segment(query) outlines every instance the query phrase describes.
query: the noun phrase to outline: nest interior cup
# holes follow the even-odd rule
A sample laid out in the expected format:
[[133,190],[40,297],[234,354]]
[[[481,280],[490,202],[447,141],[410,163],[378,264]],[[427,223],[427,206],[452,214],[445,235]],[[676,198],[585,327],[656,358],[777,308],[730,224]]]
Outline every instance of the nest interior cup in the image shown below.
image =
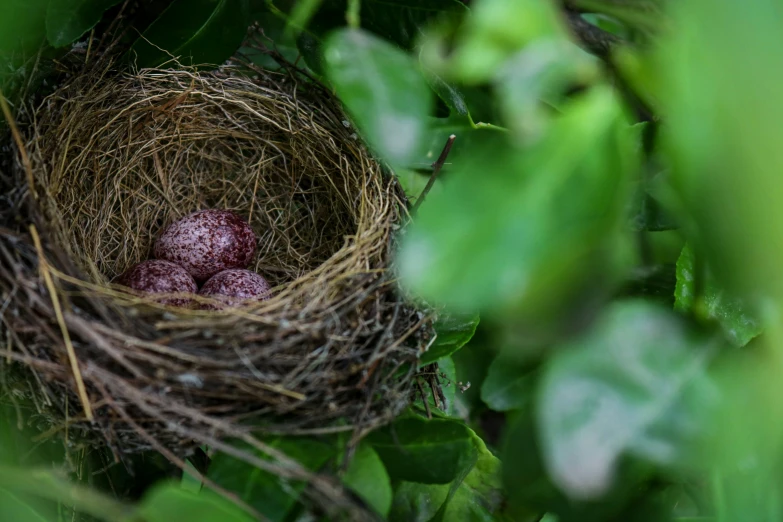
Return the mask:
[[[7,302],[3,322],[12,346],[7,355],[36,374],[23,385],[41,394],[36,401],[55,427],[68,423],[72,435],[81,429],[85,437],[95,434],[122,453],[164,445],[186,451],[194,442],[251,428],[264,433],[311,433],[345,418],[344,428],[366,427],[390,419],[408,403],[416,358],[432,336],[428,322],[399,296],[388,269],[396,230],[405,211],[399,188],[365,150],[326,91],[291,74],[261,72],[254,80],[225,68],[211,74],[187,70],[146,70],[127,74],[108,69],[75,76],[30,113],[22,129],[28,143],[17,159],[11,186],[7,188],[8,209],[0,217],[0,294]],[[247,219],[258,237],[257,255],[249,268],[263,275],[273,287],[273,298],[243,308],[218,311],[176,309],[124,292],[110,281],[134,264],[150,258],[154,241],[164,226],[189,213],[204,208],[231,209]]]

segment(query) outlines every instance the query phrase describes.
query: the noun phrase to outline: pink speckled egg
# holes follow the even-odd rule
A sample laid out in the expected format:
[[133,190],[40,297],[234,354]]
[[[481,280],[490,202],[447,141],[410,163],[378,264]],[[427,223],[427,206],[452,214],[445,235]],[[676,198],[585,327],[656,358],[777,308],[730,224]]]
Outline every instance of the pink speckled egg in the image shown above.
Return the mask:
[[[146,260],[134,266],[123,274],[117,279],[118,283],[144,294],[195,293],[199,290],[195,280],[185,269],[174,263],[163,260]],[[192,301],[186,298],[163,298],[158,301],[163,304],[174,306],[189,306]]]
[[248,223],[235,213],[227,210],[208,209],[195,212],[171,224],[163,230],[154,247],[154,254],[156,258],[170,261],[179,264],[189,272],[198,282],[202,282],[221,271],[234,268],[246,268],[250,263],[256,250],[256,237]]
[[[199,295],[216,299],[222,301],[226,306],[235,307],[249,301],[261,301],[269,298],[271,287],[263,277],[254,272],[243,269],[229,269],[216,274],[205,283],[199,291]],[[204,308],[215,308],[206,304]]]

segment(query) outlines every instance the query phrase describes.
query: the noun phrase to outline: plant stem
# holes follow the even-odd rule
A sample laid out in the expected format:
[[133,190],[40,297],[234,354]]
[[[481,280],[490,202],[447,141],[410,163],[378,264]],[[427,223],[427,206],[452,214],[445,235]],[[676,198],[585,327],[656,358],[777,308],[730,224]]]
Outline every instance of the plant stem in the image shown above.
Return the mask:
[[432,164],[433,170],[427,184],[411,209],[411,214],[415,214],[421,204],[425,199],[428,193],[431,189],[448,156],[456,138],[456,135],[452,134],[449,137],[439,157],[436,162]]

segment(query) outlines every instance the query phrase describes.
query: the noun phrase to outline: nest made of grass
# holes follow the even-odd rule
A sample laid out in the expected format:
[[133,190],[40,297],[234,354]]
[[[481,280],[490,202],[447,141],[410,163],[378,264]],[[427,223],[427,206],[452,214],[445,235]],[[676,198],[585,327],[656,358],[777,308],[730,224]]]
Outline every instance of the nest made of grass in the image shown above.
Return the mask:
[[[432,337],[428,319],[400,298],[389,270],[395,232],[406,213],[402,193],[360,143],[342,113],[318,84],[289,72],[277,73],[255,70],[253,79],[229,66],[211,74],[189,70],[145,70],[129,73],[106,66],[77,75],[28,113],[16,166],[4,194],[7,209],[0,216],[0,300],[6,361],[19,361],[30,370],[32,378],[15,384],[16,392],[34,399],[40,418],[47,418],[50,430],[107,443],[118,454],[153,448],[180,455],[200,443],[219,444],[220,437],[264,433],[307,434],[366,429],[390,419],[409,403],[416,360]],[[216,311],[173,309],[127,293],[109,281],[135,263],[150,258],[153,241],[164,225],[203,207],[232,209],[249,220],[258,237],[259,250],[250,268],[264,275],[275,288],[272,299],[245,308]]]

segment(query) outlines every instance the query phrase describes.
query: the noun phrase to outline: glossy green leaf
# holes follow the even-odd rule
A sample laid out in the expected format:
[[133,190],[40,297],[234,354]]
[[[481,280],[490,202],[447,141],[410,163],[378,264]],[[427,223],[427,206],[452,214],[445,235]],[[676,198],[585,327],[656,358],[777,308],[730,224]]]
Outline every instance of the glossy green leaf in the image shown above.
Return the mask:
[[425,129],[425,120],[432,108],[432,93],[413,59],[392,45],[362,30],[344,29],[333,34],[326,43],[324,55],[328,77],[340,98],[358,125],[363,135],[380,156],[396,165],[406,165],[421,152]]
[[[306,484],[300,481],[290,481],[245,463],[233,457],[220,453],[212,459],[207,476],[221,486],[237,494],[246,502],[272,521],[282,521],[293,507]],[[311,470],[318,470],[336,453],[336,449],[331,445],[313,439],[289,437],[290,438],[278,438],[267,443]],[[266,458],[266,455],[259,454],[259,458]]]
[[479,315],[475,313],[469,314],[447,314],[445,313],[440,315],[434,325],[437,337],[434,342],[424,354],[420,358],[420,365],[425,365],[452,354],[469,342],[474,335],[480,319]]
[[500,139],[487,142],[453,167],[441,193],[428,197],[403,242],[398,258],[402,282],[425,299],[461,310],[516,310],[529,318],[558,313],[575,302],[573,293],[602,278],[608,285],[623,272],[628,259],[625,226],[625,206],[629,191],[629,177],[635,170],[634,140],[613,93],[601,87],[574,101],[567,111],[553,123],[545,137],[529,149],[520,150]]
[[693,311],[697,314],[718,322],[729,340],[736,346],[743,346],[762,332],[761,322],[752,312],[749,306],[740,299],[732,296],[724,289],[719,286],[707,269],[703,275],[704,279],[703,295],[697,303],[695,292],[696,269],[693,250],[687,244],[683,249],[680,257],[677,262],[677,280],[675,292],[675,309],[682,311]]
[[717,352],[717,343],[689,330],[688,325],[672,312],[643,301],[626,301],[613,304],[587,334],[568,343],[550,362],[543,375],[537,402],[537,417],[544,461],[554,482],[571,497],[585,499],[599,497],[612,487],[619,462],[623,456],[631,456],[662,466],[679,468],[695,461],[709,412],[714,410],[717,398],[711,381],[706,372],[708,364]]
[[379,455],[392,479],[431,484],[446,484],[452,481],[474,457],[475,451],[469,429],[461,421],[441,419],[428,420],[417,416],[402,417],[390,425],[370,434],[366,439]]
[[18,522],[49,522],[47,518],[37,511],[26,502],[7,490],[0,488],[0,520]]
[[349,466],[342,478],[344,484],[355,492],[370,506],[378,513],[385,517],[388,515],[391,506],[393,494],[391,483],[383,463],[371,445],[362,442],[357,449]]
[[438,485],[403,482],[396,488],[392,510],[389,516],[390,522],[435,522],[442,521],[487,522],[496,520],[495,516],[502,507],[503,498],[500,477],[500,461],[488,451],[483,441],[473,434],[476,451],[475,463],[458,476],[451,484]]
[[490,365],[487,376],[484,381],[481,388],[481,398],[490,408],[496,411],[507,411],[521,408],[532,400],[536,382],[537,373],[534,366],[519,359],[511,354],[500,353]]
[[46,32],[49,43],[55,47],[61,47],[69,44],[77,40],[96,25],[105,11],[122,0],[54,0],[49,3],[46,16]]
[[182,489],[179,484],[171,483],[166,483],[155,487],[150,492],[146,494],[139,508],[139,513],[146,522],[169,522],[181,520],[191,522],[249,522],[255,519],[230,501],[209,490],[198,493]]
[[249,0],[176,0],[155,20],[132,46],[131,56],[140,67],[155,67],[176,58],[184,65],[198,65],[205,64],[220,65],[233,55],[240,46],[247,33],[249,22]]

